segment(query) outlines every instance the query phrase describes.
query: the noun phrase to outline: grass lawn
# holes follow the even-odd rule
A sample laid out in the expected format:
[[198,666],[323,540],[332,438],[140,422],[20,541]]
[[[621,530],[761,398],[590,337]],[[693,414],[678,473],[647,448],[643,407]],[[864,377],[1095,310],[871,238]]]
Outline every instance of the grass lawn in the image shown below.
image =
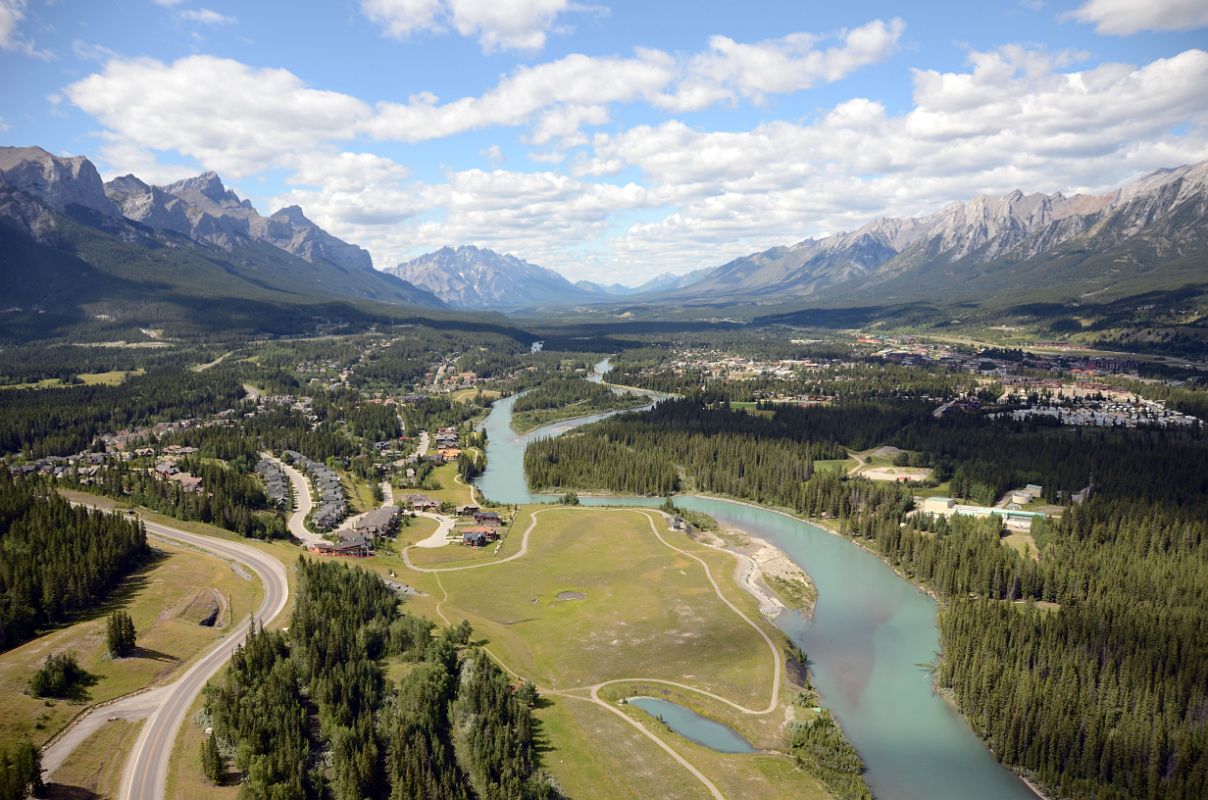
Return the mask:
[[39,796],[47,800],[77,800],[81,798],[114,798],[118,796],[125,759],[124,755],[130,751],[136,741],[143,723],[112,719],[82,743],[67,762],[46,778],[47,790]]
[[[237,777],[233,772],[228,775],[228,783],[223,786],[214,786],[205,776],[201,768],[200,750],[205,737],[204,730],[196,723],[196,716],[204,705],[204,695],[199,695],[185,719],[173,747],[169,762],[164,794],[165,800],[194,800],[201,797],[207,800],[236,799],[239,793]],[[225,668],[212,679],[211,683],[223,680],[226,672]]]
[[[614,679],[642,676],[679,681],[713,691],[745,705],[764,706],[772,677],[773,661],[762,638],[717,598],[700,565],[661,544],[651,533],[646,512],[550,508],[541,512],[539,525],[531,537],[527,556],[495,567],[443,573],[440,577],[449,596],[446,614],[455,610],[474,624],[476,638],[484,638],[505,663],[544,686],[566,689]],[[731,557],[696,544],[681,534],[664,533],[675,545],[704,557],[717,575],[728,579],[735,565]],[[728,598],[754,617],[754,601],[729,581]],[[527,524],[520,519],[508,543],[517,547]],[[558,594],[569,591],[583,593],[583,599],[558,600]]]
[[364,512],[378,507],[382,504],[373,497],[373,484],[356,476],[350,472],[342,470],[336,470],[342,483],[348,492],[348,500],[353,514]]
[[449,502],[455,505],[465,505],[474,503],[469,485],[457,482],[458,472],[456,463],[450,463],[438,467],[432,471],[429,480],[433,480],[442,488],[438,489],[406,489],[396,490],[396,497],[409,493],[418,493],[425,494],[440,502]]
[[1021,555],[1025,555],[1035,560],[1039,560],[1039,552],[1035,541],[1031,533],[1027,531],[1017,531],[1011,530],[1002,540],[1004,544],[1018,551]]
[[848,458],[849,459],[823,460],[814,461],[814,468],[820,474],[845,474],[858,464],[854,459]]
[[[35,744],[42,744],[85,707],[173,677],[191,659],[223,634],[232,619],[241,619],[262,599],[262,588],[258,580],[241,578],[222,560],[189,548],[154,542],[159,557],[127,581],[126,585],[89,618],[58,629],[0,655],[0,693],[3,711],[0,715],[0,745],[29,737]],[[24,693],[28,680],[49,654],[66,650],[75,651],[82,667],[99,679],[87,691],[87,702],[37,699]],[[133,617],[139,649],[135,656],[115,661],[108,657],[105,640],[107,615],[120,607]],[[207,627],[179,618],[203,589],[214,589],[224,597],[223,628]]]
[[646,396],[631,394],[609,396],[605,402],[594,402],[582,400],[554,408],[547,408],[514,413],[510,427],[517,433],[526,433],[536,428],[565,420],[613,411],[625,410],[642,407],[650,403]]
[[127,377],[142,375],[144,370],[138,369],[131,371],[122,371],[118,370],[99,373],[80,373],[78,376],[83,383],[87,385],[118,385],[124,381]]

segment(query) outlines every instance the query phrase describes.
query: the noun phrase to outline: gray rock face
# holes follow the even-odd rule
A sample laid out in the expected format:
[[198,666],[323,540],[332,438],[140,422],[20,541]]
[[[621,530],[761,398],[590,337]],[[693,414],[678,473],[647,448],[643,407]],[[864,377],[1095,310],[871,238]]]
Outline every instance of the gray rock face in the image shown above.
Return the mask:
[[162,187],[150,186],[131,175],[115,179],[105,185],[105,191],[119,205],[124,216],[154,229],[172,231],[229,251],[243,241],[254,240],[264,241],[313,263],[321,259],[346,269],[373,269],[372,259],[367,251],[329,234],[307,218],[297,206],[286,207],[267,218],[260,215],[249,201],[241,199],[224,185],[216,172],[207,173]]
[[370,254],[360,247],[343,241],[328,233],[304,216],[301,208],[295,205],[281,209],[265,220],[258,237],[270,242],[279,247],[312,262],[323,259],[346,269],[373,269],[373,263]]
[[110,217],[120,217],[120,210],[106,195],[101,179],[92,163],[82,156],[66,158],[53,155],[38,147],[0,147],[0,182],[37,198],[55,211],[67,211],[72,205],[88,208]]
[[456,307],[481,309],[488,308],[510,309],[555,304],[600,302],[599,295],[575,286],[555,271],[534,265],[513,256],[471,246],[445,247],[385,271],[431,292],[444,301]]

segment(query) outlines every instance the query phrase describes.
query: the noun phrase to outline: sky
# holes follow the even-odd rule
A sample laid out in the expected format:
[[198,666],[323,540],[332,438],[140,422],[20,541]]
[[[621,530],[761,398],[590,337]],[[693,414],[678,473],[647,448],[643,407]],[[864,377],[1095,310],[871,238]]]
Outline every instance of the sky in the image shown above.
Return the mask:
[[575,278],[634,285],[663,272],[683,273],[768,248],[858,227],[879,217],[923,215],[951,202],[1013,191],[1101,193],[1158,168],[1208,160],[1208,2],[1200,0],[994,0],[914,3],[736,0],[335,0],[316,2],[193,0],[0,0],[0,144],[42,147],[59,155],[87,155],[106,179],[130,173],[157,185],[211,170],[266,215],[292,203],[333,234],[369,249],[379,269],[447,245],[473,244],[512,254]]

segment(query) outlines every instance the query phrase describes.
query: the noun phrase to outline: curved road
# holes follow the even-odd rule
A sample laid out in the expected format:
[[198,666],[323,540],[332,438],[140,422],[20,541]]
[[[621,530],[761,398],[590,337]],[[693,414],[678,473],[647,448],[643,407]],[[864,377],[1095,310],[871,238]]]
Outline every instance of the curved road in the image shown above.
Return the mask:
[[[119,796],[123,800],[163,800],[169,759],[178,732],[191,706],[210,678],[220,670],[244,639],[250,622],[244,621],[192,666],[174,683],[170,685],[162,703],[146,722],[125,766]],[[156,523],[144,522],[149,534],[192,545],[218,556],[241,562],[257,573],[264,585],[264,597],[255,615],[265,623],[274,619],[286,608],[289,593],[286,569],[280,561],[248,545],[190,533]]]
[[[60,764],[81,739],[71,732],[93,730],[110,717],[148,717],[125,765],[119,795],[120,800],[163,800],[168,764],[177,734],[191,706],[209,679],[218,672],[245,638],[250,621],[246,620],[235,627],[173,683],[95,709],[84,716],[43,755],[48,761]],[[143,520],[149,536],[189,545],[221,558],[241,563],[256,573],[264,587],[264,596],[255,614],[263,623],[274,619],[286,608],[289,592],[285,566],[270,555],[244,544],[191,533],[165,525]]]

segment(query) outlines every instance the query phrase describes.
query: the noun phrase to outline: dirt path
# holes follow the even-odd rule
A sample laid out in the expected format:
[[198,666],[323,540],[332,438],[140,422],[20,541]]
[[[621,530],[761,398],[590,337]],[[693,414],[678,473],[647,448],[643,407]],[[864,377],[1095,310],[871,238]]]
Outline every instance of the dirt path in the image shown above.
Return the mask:
[[[631,683],[653,683],[670,686],[711,698],[747,715],[767,715],[778,710],[780,688],[784,667],[782,655],[774,642],[762,628],[724,595],[708,564],[701,558],[668,542],[659,531],[654,514],[643,509],[607,509],[595,508],[589,510],[640,514],[646,517],[651,531],[661,544],[699,563],[718,598],[758,634],[768,646],[774,665],[774,673],[768,706],[762,709],[752,709],[709,691],[686,684],[662,679],[639,677],[613,679],[586,686],[563,690],[538,687],[540,692],[596,704],[621,718],[654,742],[700,782],[715,800],[726,800],[718,787],[692,764],[646,727],[600,696],[599,692],[608,686]],[[448,625],[453,624],[442,610],[449,597],[438,573],[493,567],[527,555],[530,536],[537,525],[539,515],[548,511],[573,509],[573,507],[544,508],[533,513],[531,521],[523,535],[520,549],[511,556],[495,561],[453,567],[423,568],[413,565],[405,548],[403,552],[404,563],[412,570],[424,573],[434,573],[443,598],[436,605],[436,613]],[[526,680],[488,648],[483,648],[507,673],[520,680]],[[589,696],[585,697],[575,692],[587,692]]]

